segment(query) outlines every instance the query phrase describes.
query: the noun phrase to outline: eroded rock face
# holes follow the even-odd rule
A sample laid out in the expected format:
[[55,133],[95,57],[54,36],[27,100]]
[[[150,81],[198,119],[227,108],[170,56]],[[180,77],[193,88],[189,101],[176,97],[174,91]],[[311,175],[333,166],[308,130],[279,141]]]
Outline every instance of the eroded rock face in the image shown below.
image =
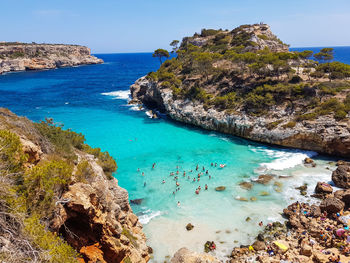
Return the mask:
[[337,198],[333,197],[329,197],[322,201],[322,202],[320,205],[320,207],[321,211],[325,211],[329,214],[337,213],[344,209],[345,203],[340,200]]
[[330,194],[334,191],[333,190],[332,186],[324,182],[318,182],[315,188],[315,192],[318,194]]
[[98,64],[103,62],[102,60],[94,56],[92,56],[89,48],[83,46],[73,45],[67,45],[59,44],[55,45],[51,44],[26,44],[22,43],[14,44],[7,44],[0,43],[0,74],[5,72],[16,71],[33,70],[52,69],[62,67],[74,66],[88,64]]
[[214,257],[209,254],[203,253],[201,254],[194,252],[191,251],[186,248],[181,248],[176,252],[170,262],[173,263],[217,263],[221,262]]
[[284,128],[280,125],[272,129],[268,129],[268,124],[282,119],[284,124],[294,120],[295,116],[286,111],[283,107],[273,109],[273,113],[258,117],[252,117],[242,112],[229,113],[225,111],[219,111],[213,108],[207,109],[199,102],[186,99],[175,99],[170,89],[161,87],[155,82],[142,77],[135,82],[131,87],[131,91],[133,102],[146,104],[146,106],[151,105],[166,112],[168,116],[175,120],[203,128],[208,130],[212,130],[241,137],[255,141],[289,147],[315,151],[321,153],[341,156],[350,157],[350,121],[340,122],[329,116],[321,116],[313,121],[303,121],[299,122],[292,128]]
[[68,191],[63,195],[63,199],[68,201],[64,204],[60,204],[57,212],[59,216],[56,217],[51,226],[54,230],[60,233],[70,245],[76,249],[83,257],[86,262],[120,262],[128,258],[133,262],[145,262],[149,261],[148,248],[146,244],[146,239],[142,231],[142,227],[138,220],[137,216],[131,210],[128,200],[128,194],[126,190],[118,186],[116,179],[108,180],[103,176],[103,172],[101,168],[90,160],[90,164],[94,170],[96,176],[94,181],[88,184],[82,183],[76,183],[70,186]]
[[336,170],[332,173],[332,180],[336,186],[343,188],[350,188],[350,165],[342,164],[343,165],[339,165]]

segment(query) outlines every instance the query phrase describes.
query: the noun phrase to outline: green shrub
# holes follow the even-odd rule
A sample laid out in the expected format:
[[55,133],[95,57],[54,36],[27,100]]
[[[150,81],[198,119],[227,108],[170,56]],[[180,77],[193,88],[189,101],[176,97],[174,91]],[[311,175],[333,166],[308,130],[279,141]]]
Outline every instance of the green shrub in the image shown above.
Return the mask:
[[275,128],[282,122],[284,121],[282,120],[278,120],[267,124],[266,126],[268,130],[271,130]]
[[75,177],[77,181],[77,182],[81,182],[86,183],[90,181],[95,175],[93,170],[91,166],[88,161],[84,160],[77,165],[77,168],[75,173]]
[[98,164],[101,165],[102,168],[108,179],[112,179],[115,178],[111,175],[117,170],[117,165],[115,160],[111,157],[107,151],[106,152],[102,152],[100,148],[93,148],[86,144],[85,143],[83,151],[84,150],[87,153],[94,155],[97,159],[98,157]]
[[26,159],[26,157],[23,152],[21,143],[19,137],[15,134],[7,130],[0,130],[0,169],[2,169],[6,170],[10,172],[18,172],[22,167],[23,163]]
[[219,32],[220,32],[219,30],[211,29],[202,29],[201,32],[201,37],[205,37],[215,35]]
[[269,38],[265,35],[259,34],[261,35],[258,35],[259,38],[265,40],[269,40]]
[[282,125],[283,128],[291,128],[295,127],[296,123],[295,121],[291,121],[286,124]]
[[26,199],[28,209],[32,212],[36,212],[41,215],[50,215],[54,207],[55,200],[59,199],[64,191],[68,186],[71,181],[72,171],[72,166],[61,160],[57,161],[49,161],[35,166],[26,172],[23,177],[23,183],[21,191],[22,191]]
[[45,228],[40,222],[39,216],[33,215],[24,220],[24,228],[25,232],[37,247],[39,247],[43,254],[45,254],[41,257],[46,259],[45,262],[49,262],[56,263],[58,262],[63,263],[76,263],[78,255],[77,252],[62,239],[55,235],[55,234],[48,231]]

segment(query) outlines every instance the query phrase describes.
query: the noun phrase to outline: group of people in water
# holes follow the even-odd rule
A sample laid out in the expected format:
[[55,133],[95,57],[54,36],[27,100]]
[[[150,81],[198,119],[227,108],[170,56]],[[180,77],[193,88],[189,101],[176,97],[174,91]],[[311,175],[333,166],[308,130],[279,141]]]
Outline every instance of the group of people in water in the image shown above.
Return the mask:
[[[200,167],[198,163],[195,168],[195,172],[197,175],[193,177],[192,177],[194,172],[192,169],[186,172],[185,169],[182,173],[181,171],[182,177],[187,179],[187,181],[192,181],[193,183],[198,182],[200,182],[201,178],[203,178],[203,176],[207,176],[209,180],[212,179],[212,175],[210,174],[208,168],[207,170],[204,166]],[[179,184],[180,170],[179,172],[180,167],[177,164],[176,168],[176,172],[170,172],[169,176],[173,177],[173,179],[175,182],[175,189],[172,194],[175,196],[176,192],[180,191],[180,182]],[[223,168],[227,165],[223,164],[219,164],[211,162],[210,166],[214,168],[216,167]],[[195,190],[195,195],[199,195],[201,190],[202,190],[201,186],[198,186]],[[152,170],[154,170],[156,166],[156,163],[152,163]],[[204,190],[208,190],[208,184],[205,184],[204,189]],[[167,180],[163,179],[161,183],[161,184],[165,184]],[[146,176],[144,172],[141,172],[142,176]],[[144,181],[144,187],[146,187],[146,181]],[[138,168],[137,171],[140,172],[140,168]],[[180,202],[178,202],[177,205],[180,206]]]

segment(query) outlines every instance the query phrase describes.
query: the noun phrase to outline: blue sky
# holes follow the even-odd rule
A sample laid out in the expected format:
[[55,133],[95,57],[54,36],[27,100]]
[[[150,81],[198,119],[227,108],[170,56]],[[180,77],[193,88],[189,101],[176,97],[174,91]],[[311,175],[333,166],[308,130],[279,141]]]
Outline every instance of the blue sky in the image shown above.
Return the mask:
[[180,0],[174,1],[160,0],[17,0],[0,0],[0,41],[9,41],[83,44],[90,47],[94,53],[131,52],[150,52],[157,48],[169,48],[169,43],[174,39],[180,39],[199,31],[203,28],[215,28],[232,29],[242,24],[248,24],[262,22],[270,24],[273,31],[280,39],[294,47],[317,46],[350,46],[350,36],[348,27],[350,19],[350,0],[295,0],[291,1],[279,0]]

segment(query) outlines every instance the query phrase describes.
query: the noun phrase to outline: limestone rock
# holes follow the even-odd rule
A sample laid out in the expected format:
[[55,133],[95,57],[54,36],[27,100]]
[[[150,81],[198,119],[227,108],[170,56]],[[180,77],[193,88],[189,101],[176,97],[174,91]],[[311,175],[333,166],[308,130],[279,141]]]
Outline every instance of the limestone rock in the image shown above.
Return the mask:
[[186,248],[181,248],[175,253],[173,257],[170,261],[172,263],[219,263],[220,261],[214,257],[209,254],[205,253],[200,254],[189,250]]
[[333,197],[329,197],[322,201],[322,202],[320,205],[320,207],[321,211],[325,211],[329,214],[337,213],[344,209],[345,203],[340,200],[337,198]]
[[223,191],[227,188],[224,186],[219,186],[215,188],[215,191]]
[[7,44],[0,43],[0,74],[6,72],[14,71],[35,70],[52,69],[56,68],[89,64],[96,64],[103,63],[103,60],[91,55],[90,49],[86,47],[77,45],[49,44],[33,44],[19,43]]
[[341,164],[343,165],[339,165],[336,170],[332,173],[332,180],[336,186],[343,188],[350,188],[350,165],[345,165]]
[[254,181],[261,184],[265,184],[265,185],[269,183],[274,177],[273,175],[263,174],[264,175],[260,175],[257,180]]
[[243,182],[239,183],[239,186],[244,189],[249,190],[251,190],[252,186],[253,187],[252,183],[248,182]]
[[310,246],[305,243],[304,242],[301,246],[300,253],[301,255],[309,257],[312,255],[312,247]]
[[266,247],[264,242],[258,240],[256,241],[252,244],[252,246],[256,252],[257,251],[265,250],[265,246]]
[[330,194],[334,191],[333,190],[332,186],[326,183],[322,182],[318,182],[315,188],[315,192],[318,194]]

